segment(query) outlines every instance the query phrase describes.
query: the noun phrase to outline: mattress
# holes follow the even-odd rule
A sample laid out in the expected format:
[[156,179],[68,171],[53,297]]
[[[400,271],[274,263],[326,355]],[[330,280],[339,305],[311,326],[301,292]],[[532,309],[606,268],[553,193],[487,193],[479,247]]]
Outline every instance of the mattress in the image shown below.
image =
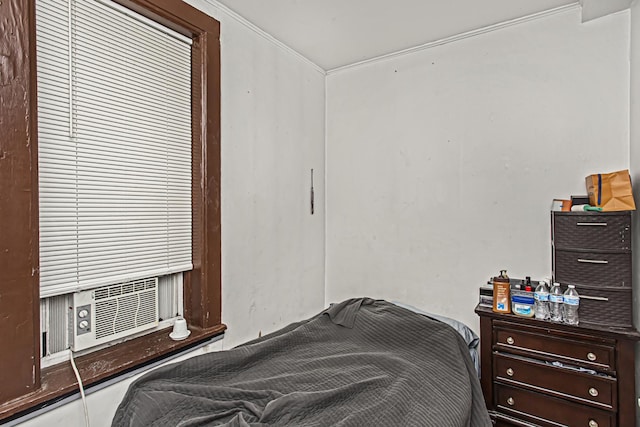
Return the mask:
[[112,422],[113,426],[447,426],[491,426],[467,343],[455,329],[444,323],[383,300],[357,298],[334,304],[311,318],[291,324],[278,331],[229,350],[202,355],[154,370],[133,383],[120,404]]

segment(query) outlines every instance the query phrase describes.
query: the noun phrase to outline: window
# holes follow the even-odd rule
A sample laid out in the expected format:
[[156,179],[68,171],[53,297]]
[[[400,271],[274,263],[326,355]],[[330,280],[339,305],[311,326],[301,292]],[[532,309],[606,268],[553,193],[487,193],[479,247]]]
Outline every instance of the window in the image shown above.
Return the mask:
[[[0,311],[4,325],[12,326],[0,328],[0,342],[6,343],[0,351],[0,383],[0,419],[5,419],[28,408],[75,390],[75,382],[68,366],[47,368],[41,372],[39,364],[40,344],[40,302],[39,251],[46,252],[46,245],[39,245],[39,215],[38,139],[35,26],[35,0],[0,2],[0,12],[4,33],[3,50],[0,54],[0,98],[1,102],[0,145]],[[178,343],[170,341],[165,333],[154,334],[103,350],[77,360],[84,381],[88,384],[98,381],[162,355],[224,331],[220,315],[220,101],[219,25],[215,20],[178,0],[117,0],[123,5],[194,41],[190,49],[191,178],[190,183],[190,258],[191,270],[184,275],[184,314],[194,331],[188,339]],[[109,365],[109,369],[95,369],[102,365]],[[41,120],[44,128],[47,117]],[[43,165],[43,178],[47,170]]]
[[191,39],[149,20],[109,0],[36,0],[38,115],[40,262],[40,295],[45,298],[71,292],[191,270]]
[[[36,44],[37,48],[40,260],[41,348],[43,367],[66,359],[71,344],[76,351],[153,328],[159,316],[153,316],[154,292],[133,292],[137,284],[159,277],[158,287],[182,279],[182,272],[192,270],[191,237],[191,39],[109,0],[36,0]],[[78,336],[84,344],[77,342],[74,334],[66,333],[74,300],[70,293],[85,290],[100,291],[122,282],[132,293],[118,297],[119,304],[103,302],[90,312],[92,317],[85,333]],[[181,305],[168,317],[165,309],[160,319],[165,320],[183,313]],[[158,294],[160,307],[166,305],[167,288]],[[91,333],[100,339],[87,339]]]

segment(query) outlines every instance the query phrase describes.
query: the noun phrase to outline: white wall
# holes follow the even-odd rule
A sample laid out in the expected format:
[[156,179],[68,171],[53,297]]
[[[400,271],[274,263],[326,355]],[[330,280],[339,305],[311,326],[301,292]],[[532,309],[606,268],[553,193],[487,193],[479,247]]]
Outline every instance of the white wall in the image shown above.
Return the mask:
[[477,286],[505,267],[513,277],[541,278],[550,275],[550,230],[549,208],[553,198],[585,193],[584,176],[629,167],[629,65],[629,11],[582,24],[578,7],[569,11],[437,47],[329,74],[327,81],[327,246],[326,297],[329,302],[360,295],[405,301],[426,310],[460,319],[477,329],[478,321],[473,311],[477,301]]
[[[305,61],[223,13],[204,0],[192,0],[188,2],[221,21],[222,71],[222,282],[223,289],[222,320],[228,327],[223,348],[228,348],[316,313],[324,307],[324,140],[325,75]],[[312,217],[309,207],[310,171],[313,167],[317,209]]]
[[[276,43],[214,7],[205,0],[190,0],[191,4],[221,21],[222,69],[222,269],[223,279],[222,318],[228,329],[223,340],[208,348],[212,350],[228,349],[238,344],[319,312],[324,306],[324,102],[325,77],[323,72]],[[87,396],[92,427],[108,426],[115,411],[131,380],[127,380]],[[81,401],[75,401],[20,424],[25,427],[83,426],[84,418]],[[312,217],[309,212],[310,171],[313,167],[315,178],[316,211]],[[201,354],[203,349],[190,354]]]

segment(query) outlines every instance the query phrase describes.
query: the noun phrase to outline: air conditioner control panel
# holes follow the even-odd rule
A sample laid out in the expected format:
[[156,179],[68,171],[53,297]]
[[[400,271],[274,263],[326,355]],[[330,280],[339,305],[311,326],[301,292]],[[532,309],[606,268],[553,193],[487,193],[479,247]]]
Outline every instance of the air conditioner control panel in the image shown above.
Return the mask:
[[77,329],[76,334],[80,335],[92,332],[91,331],[91,305],[85,305],[76,307],[76,321]]

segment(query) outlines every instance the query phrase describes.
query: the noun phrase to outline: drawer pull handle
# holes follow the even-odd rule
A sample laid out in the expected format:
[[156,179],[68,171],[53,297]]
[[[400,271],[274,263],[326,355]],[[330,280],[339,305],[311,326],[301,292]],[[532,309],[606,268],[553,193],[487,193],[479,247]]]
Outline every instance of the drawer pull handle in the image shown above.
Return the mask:
[[513,406],[515,403],[514,399],[511,397],[510,396],[507,400],[508,405]]
[[509,336],[506,340],[507,343],[511,345],[513,345],[515,341],[513,338],[514,337]]
[[575,224],[578,226],[607,226],[607,223],[605,222],[579,222]]
[[594,361],[598,358],[597,357],[593,352],[592,354],[591,352],[587,354],[587,359],[590,361]]
[[578,259],[576,260],[580,263],[597,264],[608,264],[608,261],[606,260],[598,260],[582,259]]
[[507,375],[511,377],[514,375],[514,372],[512,368],[508,368],[506,371]]
[[590,388],[589,390],[589,394],[594,397],[597,397],[599,393],[597,389],[593,388]]
[[581,300],[582,299],[585,299],[597,301],[609,301],[609,298],[607,297],[601,297],[584,295],[580,295]]
[[594,420],[592,418],[589,422],[588,426],[591,427],[598,427],[598,423]]

